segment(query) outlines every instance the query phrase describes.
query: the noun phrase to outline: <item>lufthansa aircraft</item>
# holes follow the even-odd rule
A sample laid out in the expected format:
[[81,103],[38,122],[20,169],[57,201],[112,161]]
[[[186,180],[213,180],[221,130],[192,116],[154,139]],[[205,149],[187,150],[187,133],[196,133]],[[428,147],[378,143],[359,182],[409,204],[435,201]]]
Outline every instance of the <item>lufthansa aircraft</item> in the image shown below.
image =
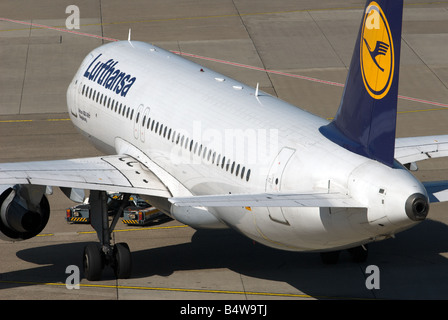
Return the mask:
[[0,200],[1,208],[0,231],[2,239],[16,241],[30,239],[43,230],[49,218],[50,209],[46,195],[54,187],[59,187],[72,200],[83,201],[87,190],[91,207],[91,222],[98,235],[100,244],[87,245],[84,251],[84,272],[88,280],[100,279],[104,265],[111,265],[119,278],[129,277],[131,272],[131,254],[126,243],[111,244],[111,234],[123,208],[119,209],[109,225],[107,211],[107,192],[120,192],[126,197],[136,193],[173,218],[194,228],[231,228],[262,244],[284,250],[321,252],[324,262],[335,263],[340,250],[348,249],[359,262],[367,257],[366,244],[391,237],[426,219],[431,202],[446,201],[447,181],[421,183],[410,172],[419,160],[448,156],[448,135],[395,139],[403,1],[399,0],[368,0],[363,12],[361,24],[339,109],[331,123],[274,97],[236,81],[153,45],[131,40],[105,44],[87,55],[69,86],[67,93],[68,110],[73,123],[105,156],[81,159],[20,163],[0,164]]

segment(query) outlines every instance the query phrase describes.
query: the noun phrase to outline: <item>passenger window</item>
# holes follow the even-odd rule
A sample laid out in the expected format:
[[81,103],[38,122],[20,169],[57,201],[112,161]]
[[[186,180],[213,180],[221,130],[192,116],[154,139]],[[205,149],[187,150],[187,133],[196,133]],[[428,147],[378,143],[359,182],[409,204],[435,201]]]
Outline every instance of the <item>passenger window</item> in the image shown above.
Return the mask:
[[250,176],[251,172],[251,171],[252,170],[248,169],[246,177],[246,181],[249,181]]
[[243,179],[245,171],[245,167],[242,167],[241,172],[241,179]]
[[238,176],[240,167],[239,163],[236,168],[235,175]]

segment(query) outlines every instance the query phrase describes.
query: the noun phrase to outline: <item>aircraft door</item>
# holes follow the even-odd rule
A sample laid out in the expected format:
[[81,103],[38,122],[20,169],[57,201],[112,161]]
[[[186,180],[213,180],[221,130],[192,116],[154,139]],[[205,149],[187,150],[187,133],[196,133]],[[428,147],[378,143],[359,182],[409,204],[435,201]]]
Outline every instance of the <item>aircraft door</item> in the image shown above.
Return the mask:
[[138,140],[139,138],[140,140],[140,133],[142,129],[141,123],[143,120],[142,111],[143,113],[144,106],[142,103],[137,109],[137,110],[134,123],[134,138]]
[[77,79],[73,81],[72,82],[68,88],[67,97],[67,102],[71,113],[76,119],[78,116],[77,108],[78,100],[78,96],[80,95],[81,85]]
[[[284,170],[288,162],[294,153],[295,149],[284,147],[280,151],[274,160],[268,173],[266,181],[266,186],[265,188],[266,192],[281,192],[281,182]],[[281,207],[269,207],[268,209],[271,220],[281,223],[285,224],[289,224],[285,218],[282,211]]]
[[146,130],[149,120],[149,116],[150,108],[145,108],[144,112],[143,113],[141,121],[142,121],[140,132],[140,140],[143,142],[145,142],[145,138]]

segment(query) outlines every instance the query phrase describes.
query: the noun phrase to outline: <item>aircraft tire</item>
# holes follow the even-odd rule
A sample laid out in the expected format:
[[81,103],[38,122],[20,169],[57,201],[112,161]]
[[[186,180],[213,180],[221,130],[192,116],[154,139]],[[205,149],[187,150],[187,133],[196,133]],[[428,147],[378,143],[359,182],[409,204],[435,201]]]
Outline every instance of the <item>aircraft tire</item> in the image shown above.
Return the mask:
[[97,244],[89,244],[84,248],[83,262],[84,274],[88,281],[96,281],[100,280],[103,267],[103,259],[101,250]]
[[115,274],[118,279],[126,279],[130,277],[132,268],[132,259],[130,251],[128,245],[125,243],[117,243],[114,247],[114,268]]
[[350,254],[354,262],[361,263],[366,261],[368,256],[368,252],[367,245],[363,245],[365,246],[360,246],[348,249],[348,251]]
[[321,259],[323,263],[328,265],[337,264],[339,257],[340,251],[332,251],[330,252],[322,252],[320,253]]

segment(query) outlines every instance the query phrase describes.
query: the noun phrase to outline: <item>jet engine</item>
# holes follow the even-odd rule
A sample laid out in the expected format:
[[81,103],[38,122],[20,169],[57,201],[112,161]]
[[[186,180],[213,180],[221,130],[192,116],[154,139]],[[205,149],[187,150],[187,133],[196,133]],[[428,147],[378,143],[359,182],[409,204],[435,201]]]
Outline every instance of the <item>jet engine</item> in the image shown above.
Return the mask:
[[16,185],[14,186],[0,186],[0,239],[10,241],[16,241],[25,240],[33,237],[40,233],[45,227],[49,219],[50,209],[49,203],[45,194],[46,186],[24,185]]

